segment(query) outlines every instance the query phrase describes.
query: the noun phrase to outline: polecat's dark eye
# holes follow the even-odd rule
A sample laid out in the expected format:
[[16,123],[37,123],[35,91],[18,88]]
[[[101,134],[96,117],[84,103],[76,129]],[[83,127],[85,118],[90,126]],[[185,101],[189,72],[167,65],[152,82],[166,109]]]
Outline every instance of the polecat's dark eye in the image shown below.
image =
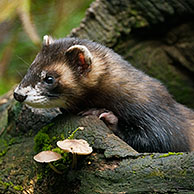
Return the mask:
[[55,80],[54,77],[50,76],[46,76],[44,80],[47,84],[53,84]]

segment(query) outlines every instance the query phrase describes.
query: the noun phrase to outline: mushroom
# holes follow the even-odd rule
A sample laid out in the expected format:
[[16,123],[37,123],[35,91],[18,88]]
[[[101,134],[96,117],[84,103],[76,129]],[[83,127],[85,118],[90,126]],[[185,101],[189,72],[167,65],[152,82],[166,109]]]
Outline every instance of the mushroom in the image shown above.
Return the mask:
[[51,162],[56,161],[62,158],[63,157],[59,154],[55,152],[51,151],[43,151],[34,156],[34,160],[37,162],[44,163],[48,163],[49,165],[56,173],[61,174],[63,174],[55,168],[51,163]]
[[77,164],[77,159],[76,154],[79,155],[87,155],[91,154],[93,150],[86,141],[82,139],[65,139],[67,140],[59,141],[57,142],[57,146],[66,152],[71,152],[73,155],[73,159],[72,168],[75,168]]

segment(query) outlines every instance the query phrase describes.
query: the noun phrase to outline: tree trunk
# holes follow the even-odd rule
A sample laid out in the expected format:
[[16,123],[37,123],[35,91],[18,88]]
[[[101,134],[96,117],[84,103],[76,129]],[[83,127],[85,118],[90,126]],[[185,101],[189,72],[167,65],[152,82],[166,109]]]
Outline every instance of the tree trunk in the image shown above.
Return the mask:
[[[60,115],[58,109],[41,110],[27,107],[15,102],[10,93],[0,98],[0,167],[0,193],[39,193],[43,194],[74,193],[166,193],[194,193],[194,153],[145,154],[138,153],[116,136],[97,117],[86,117],[82,118],[74,115]],[[178,101],[194,108],[193,96],[194,98],[193,78],[194,68],[193,64],[194,28],[192,20],[194,13],[194,0],[187,1],[179,0],[174,1],[142,0],[120,0],[96,0],[87,11],[86,16],[78,28],[73,30],[70,36],[91,39],[109,46],[138,68],[159,79],[166,84],[168,88]],[[72,156],[69,154],[66,158],[53,164],[63,173],[58,175],[45,164],[38,164],[32,159],[35,154],[34,147],[36,151],[46,146],[51,149],[56,147],[56,141],[69,136],[73,130],[81,126],[85,129],[76,131],[76,138],[82,138],[88,141],[95,151],[88,157],[79,156],[77,169],[71,169]],[[41,129],[44,125],[48,126]]]

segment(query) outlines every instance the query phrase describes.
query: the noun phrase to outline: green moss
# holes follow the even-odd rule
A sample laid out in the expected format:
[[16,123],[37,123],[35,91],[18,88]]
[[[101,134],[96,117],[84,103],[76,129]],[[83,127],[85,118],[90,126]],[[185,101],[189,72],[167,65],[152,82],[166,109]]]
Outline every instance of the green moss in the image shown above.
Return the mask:
[[41,132],[47,133],[50,128],[51,127],[55,124],[53,123],[49,123],[48,125],[44,126],[41,130]]
[[7,182],[3,182],[0,178],[0,186],[2,186],[5,190],[10,187],[11,187],[15,190],[18,191],[22,191],[23,189],[24,188],[20,185],[14,185],[11,181]]
[[[62,140],[66,139],[65,135],[64,134],[60,134],[60,137],[55,136],[51,137],[48,135],[50,127],[51,127],[55,124],[54,123],[50,123],[52,124],[49,124],[43,127],[37,134],[34,139],[35,144],[34,147],[35,152],[39,152],[44,150],[44,151],[53,149],[55,146],[56,141],[58,140]],[[75,135],[75,133],[81,128],[79,127],[73,131],[69,136],[69,137],[66,138],[68,139],[73,139]],[[56,147],[57,152],[60,153],[60,152]]]
[[0,157],[4,156],[7,152],[9,150],[9,146],[10,146],[16,143],[16,141],[17,143],[16,138],[5,139],[1,138],[0,141]]
[[138,11],[133,9],[131,9],[130,14],[132,27],[136,28],[140,28],[145,27],[149,25],[148,21],[143,17],[142,17]]
[[0,181],[0,186],[1,186],[5,189],[6,189],[14,183],[8,182],[3,182],[1,179]]
[[168,157],[168,156],[177,155],[183,155],[183,153],[177,152],[170,152],[159,156],[159,158]]
[[13,186],[13,189],[17,191],[23,191],[23,187],[20,185],[15,185],[17,186]]
[[61,139],[62,140],[66,139],[65,138],[64,134],[62,134],[60,135]]
[[63,154],[65,152],[63,150],[57,147],[55,148],[53,148],[52,151],[60,154]]
[[39,132],[38,132],[34,139],[35,144],[34,147],[35,152],[39,152],[43,150],[51,150],[49,149],[50,147],[50,139],[48,135],[48,134],[45,133],[41,131]]
[[38,132],[34,138],[35,145],[34,146],[34,150],[35,152],[39,152],[45,150],[50,150],[52,149],[51,142],[53,141],[55,141],[53,140],[57,138],[55,137],[54,139],[52,138],[49,137],[48,132],[50,128],[55,124],[53,123],[51,123],[45,126]]
[[0,157],[4,156],[7,152],[9,150],[7,149],[3,149],[5,150],[1,150],[0,153]]
[[38,172],[40,173],[37,173],[37,182],[40,181],[42,181],[43,177],[43,176],[42,172]]
[[9,146],[15,144],[17,142],[16,138],[14,138],[12,137],[8,142],[8,144]]
[[148,26],[148,24],[147,20],[144,20],[146,19],[140,16],[138,16],[137,15],[136,20],[134,27],[137,28],[142,28]]
[[152,158],[156,155],[153,154],[151,154],[150,157]]
[[138,15],[138,11],[134,9],[131,9],[130,14],[136,16]]
[[186,169],[184,169],[180,171],[180,175],[185,176],[187,173]]
[[150,177],[155,176],[159,177],[164,178],[164,172],[161,171],[157,169],[157,170],[151,172],[149,176],[152,176]]

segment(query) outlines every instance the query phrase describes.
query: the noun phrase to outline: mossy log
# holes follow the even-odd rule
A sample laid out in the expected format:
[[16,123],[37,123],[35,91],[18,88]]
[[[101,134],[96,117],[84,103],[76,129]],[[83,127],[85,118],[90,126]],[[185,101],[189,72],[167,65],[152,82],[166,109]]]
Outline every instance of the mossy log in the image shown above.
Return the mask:
[[[104,123],[94,116],[86,117],[81,117],[74,115],[61,115],[58,109],[43,110],[30,108],[15,102],[12,97],[12,91],[6,95],[0,98],[0,186],[0,193],[48,194],[69,193],[178,193],[194,193],[194,153],[169,153],[165,154],[151,153],[138,153],[116,136],[108,129]],[[194,60],[193,54],[194,42],[194,25],[192,21],[194,13],[194,0],[187,1],[179,0],[174,1],[142,0],[138,1],[134,0],[112,0],[108,1],[104,0],[96,0],[87,11],[86,16],[78,28],[73,30],[70,36],[91,39],[106,45],[110,47],[120,54],[137,68],[141,69],[150,75],[159,79],[166,85],[171,93],[175,96],[176,100],[189,106],[194,107],[193,96],[194,98],[193,78],[194,68],[193,64]],[[63,161],[62,175],[57,174],[50,169],[44,164],[38,164],[32,159],[36,153],[33,148],[35,147],[34,138],[36,134],[45,124],[47,127],[42,129],[48,142],[44,141],[45,144],[52,143],[52,147],[61,136],[67,138],[71,132],[79,126],[83,126],[85,130],[76,132],[76,138],[82,138],[88,141],[95,151],[90,156],[84,157],[78,157],[78,164],[77,169],[71,169],[71,165],[67,161]],[[71,155],[68,160],[71,162]],[[63,168],[65,164],[68,168]]]
[[53,124],[45,130],[51,140],[54,137],[60,138],[62,133],[66,138],[73,130],[79,126],[83,126],[85,130],[76,132],[76,138],[81,138],[87,140],[94,150],[92,155],[85,157],[78,157],[78,164],[77,169],[72,169],[68,162],[62,165],[67,165],[67,169],[61,171],[63,174],[57,174],[43,164],[38,164],[32,159],[36,152],[33,150],[34,144],[34,135],[30,133],[23,135],[15,136],[4,141],[4,145],[5,155],[1,157],[1,170],[0,193],[39,193],[43,194],[74,193],[81,193],[85,194],[96,193],[181,193],[192,193],[194,186],[194,153],[177,153],[159,154],[155,153],[143,154],[135,152],[131,147],[116,136],[108,129],[102,121],[93,116],[81,118],[81,117],[69,115],[64,118],[64,115],[60,115],[52,121]]

